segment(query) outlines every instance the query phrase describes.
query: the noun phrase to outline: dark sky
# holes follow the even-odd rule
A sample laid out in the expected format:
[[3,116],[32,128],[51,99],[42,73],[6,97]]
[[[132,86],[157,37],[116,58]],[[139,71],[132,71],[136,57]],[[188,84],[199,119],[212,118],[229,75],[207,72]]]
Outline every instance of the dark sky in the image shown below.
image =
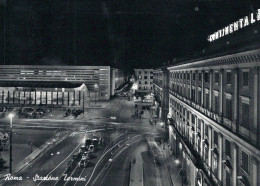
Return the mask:
[[1,64],[38,64],[55,65],[59,64],[64,65],[110,65],[114,67],[127,69],[137,67],[156,67],[172,59],[192,55],[210,47],[207,38],[209,34],[255,11],[260,7],[259,0],[138,0],[27,0],[10,0],[5,3],[6,0],[0,0],[0,21],[1,25],[0,48],[0,58]]

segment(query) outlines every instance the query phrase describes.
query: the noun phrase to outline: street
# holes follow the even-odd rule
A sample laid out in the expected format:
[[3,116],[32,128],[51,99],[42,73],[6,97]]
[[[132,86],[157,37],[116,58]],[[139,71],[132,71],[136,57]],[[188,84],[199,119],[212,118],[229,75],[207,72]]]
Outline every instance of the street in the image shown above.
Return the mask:
[[[29,162],[26,166],[12,177],[5,175],[1,183],[4,185],[166,185],[170,185],[169,179],[164,176],[168,174],[165,171],[159,172],[160,164],[154,164],[154,156],[147,139],[158,137],[163,137],[165,131],[159,126],[149,124],[149,113],[145,113],[143,118],[135,118],[135,105],[133,101],[128,101],[127,97],[118,97],[111,100],[107,103],[105,108],[89,108],[84,116],[78,120],[61,121],[48,119],[49,120],[41,119],[34,120],[28,119],[15,120],[17,131],[19,127],[28,131],[28,135],[32,130],[50,130],[50,132],[54,130],[62,131],[60,137],[56,138],[57,142],[52,144],[40,153],[38,157]],[[84,144],[85,139],[93,136],[98,136],[103,139],[97,150],[89,161],[86,167],[79,167],[79,160],[72,160],[72,156],[79,152],[80,147]],[[15,180],[19,178],[23,180]]]

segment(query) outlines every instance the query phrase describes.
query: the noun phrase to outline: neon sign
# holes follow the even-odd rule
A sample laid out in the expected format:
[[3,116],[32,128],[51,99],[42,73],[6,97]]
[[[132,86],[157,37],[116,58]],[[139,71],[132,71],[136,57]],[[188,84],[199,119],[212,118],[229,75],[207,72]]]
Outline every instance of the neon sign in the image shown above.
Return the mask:
[[255,23],[255,22],[260,21],[260,9],[258,9],[256,13],[251,13],[249,16],[245,16],[245,17],[238,20],[233,23],[232,23],[225,27],[208,36],[208,41],[211,42],[212,42],[221,38],[227,35],[231,34],[236,31],[243,28]]

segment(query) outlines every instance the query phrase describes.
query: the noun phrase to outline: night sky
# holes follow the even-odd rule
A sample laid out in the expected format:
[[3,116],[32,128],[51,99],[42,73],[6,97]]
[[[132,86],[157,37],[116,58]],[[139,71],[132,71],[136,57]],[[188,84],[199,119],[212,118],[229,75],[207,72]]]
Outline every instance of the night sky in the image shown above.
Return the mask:
[[[5,0],[0,0],[0,30],[1,28],[0,37],[0,58],[1,64],[62,65],[108,65],[119,68],[126,69],[145,67],[157,67],[172,59],[200,54],[202,50],[212,47],[207,40],[207,36],[217,30],[260,8],[260,4],[258,0],[148,0],[36,0],[10,0],[6,5]],[[260,23],[256,23],[258,28]]]

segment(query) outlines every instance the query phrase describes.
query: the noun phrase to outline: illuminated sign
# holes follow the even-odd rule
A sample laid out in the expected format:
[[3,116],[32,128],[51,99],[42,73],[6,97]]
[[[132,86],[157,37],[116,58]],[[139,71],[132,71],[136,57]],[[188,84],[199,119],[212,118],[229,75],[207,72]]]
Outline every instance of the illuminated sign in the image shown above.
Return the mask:
[[245,27],[249,26],[250,24],[254,24],[255,22],[260,21],[260,9],[258,9],[256,13],[252,13],[248,16],[245,16],[245,17],[238,20],[223,28],[208,36],[208,41],[211,42],[212,42],[225,36],[231,34],[236,31]]

